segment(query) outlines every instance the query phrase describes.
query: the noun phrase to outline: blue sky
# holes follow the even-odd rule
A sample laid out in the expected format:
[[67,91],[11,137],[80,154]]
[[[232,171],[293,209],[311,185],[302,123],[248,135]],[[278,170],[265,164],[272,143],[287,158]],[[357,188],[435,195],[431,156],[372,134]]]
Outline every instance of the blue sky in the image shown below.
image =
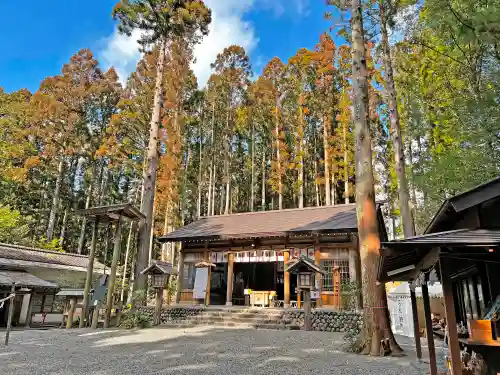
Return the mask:
[[[133,69],[140,56],[135,41],[137,37],[128,38],[117,34],[115,25],[111,17],[111,11],[117,0],[93,0],[85,2],[74,0],[52,0],[48,1],[30,0],[20,1],[9,0],[0,2],[0,14],[4,15],[0,28],[0,43],[2,50],[0,61],[0,84],[8,93],[23,87],[35,92],[43,78],[58,74],[63,64],[68,61],[71,55],[83,48],[91,48],[103,68],[116,67],[123,80]],[[210,64],[221,49],[230,44],[240,44],[249,52],[254,71],[259,73],[265,63],[275,56],[286,60],[302,47],[313,48],[322,32],[327,31],[331,25],[323,17],[326,10],[325,2],[317,0],[205,0],[213,11],[213,22],[211,26],[211,33],[195,51],[197,61],[193,68],[199,79],[200,84],[204,84],[210,72]]]

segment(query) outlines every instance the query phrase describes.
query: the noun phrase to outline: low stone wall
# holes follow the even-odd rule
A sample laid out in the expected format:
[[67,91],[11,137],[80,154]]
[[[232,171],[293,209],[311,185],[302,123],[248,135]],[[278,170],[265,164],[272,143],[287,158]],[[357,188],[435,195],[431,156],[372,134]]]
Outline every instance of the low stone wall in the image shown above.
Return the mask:
[[[363,325],[362,315],[357,312],[329,311],[317,310],[312,312],[312,329],[318,331],[341,332],[348,333],[346,332],[358,333],[361,329]],[[284,324],[296,325],[302,328],[304,324],[304,315],[303,311],[287,311],[282,313],[282,320]]]
[[[362,316],[360,312],[340,311],[316,310],[312,312],[312,329],[318,331],[339,332],[356,334],[361,330],[363,323]],[[194,320],[201,315],[210,316],[211,312],[215,315],[221,312],[221,310],[214,310],[201,307],[176,307],[163,309],[161,315],[161,324],[181,324]],[[272,320],[272,324],[285,328],[290,327],[303,328],[304,324],[304,312],[300,310],[283,310],[276,315]],[[262,310],[257,312],[251,310],[247,313],[255,313],[255,318],[262,316],[262,322],[271,323],[267,314],[272,312],[276,314],[276,310]],[[154,314],[154,307],[143,307],[139,310],[152,318]],[[235,319],[240,314],[246,312],[239,310],[227,310],[227,314],[234,314]],[[259,327],[263,325],[256,322]]]

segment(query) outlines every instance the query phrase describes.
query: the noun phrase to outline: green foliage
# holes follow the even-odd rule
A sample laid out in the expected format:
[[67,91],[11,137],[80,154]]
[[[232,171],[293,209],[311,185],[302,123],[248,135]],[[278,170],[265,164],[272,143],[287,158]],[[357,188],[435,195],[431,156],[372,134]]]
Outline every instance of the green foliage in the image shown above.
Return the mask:
[[152,321],[150,317],[142,312],[136,310],[136,311],[129,310],[124,312],[121,319],[120,324],[120,328],[131,329],[142,329],[150,327],[152,325]]
[[26,220],[22,216],[20,212],[7,206],[0,206],[0,242],[18,244],[25,242],[29,231],[28,225]]
[[344,282],[341,286],[341,293],[342,309],[345,310],[352,311],[356,310],[357,302],[359,299],[361,294],[361,290],[358,286],[357,282]]

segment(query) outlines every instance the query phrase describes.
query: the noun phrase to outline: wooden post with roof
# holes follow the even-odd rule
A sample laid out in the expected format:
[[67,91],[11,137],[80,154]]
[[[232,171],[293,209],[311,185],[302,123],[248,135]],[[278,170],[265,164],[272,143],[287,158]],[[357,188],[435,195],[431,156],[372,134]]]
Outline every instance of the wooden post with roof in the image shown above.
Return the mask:
[[[84,292],[84,298],[82,310],[82,316],[87,318],[88,312],[89,295],[92,282],[93,266],[98,233],[98,224],[104,224],[115,223],[116,226],[115,231],[114,246],[107,297],[104,324],[104,328],[109,327],[116,280],[116,272],[120,254],[121,246],[121,231],[122,219],[133,221],[145,220],[145,216],[136,208],[130,203],[122,203],[113,205],[94,207],[87,209],[77,211],[76,214],[84,217],[88,220],[93,221],[94,223],[91,247],[89,254],[89,260]],[[84,326],[83,318],[80,321],[80,327]]]
[[[462,369],[472,364],[463,362],[468,356],[461,356],[461,350],[480,354],[482,359],[476,358],[474,366],[487,367],[487,373],[500,373],[500,358],[497,353],[500,346],[500,275],[498,268],[500,257],[500,177],[474,189],[445,200],[423,235],[382,243],[381,256],[378,273],[378,278],[380,282],[421,280],[430,362],[430,370],[433,375],[438,373],[433,335],[429,298],[427,289],[428,275],[434,269],[441,281],[445,303],[445,311],[448,335],[448,350],[449,370],[452,375],[462,375]],[[461,333],[462,327],[468,327]]]

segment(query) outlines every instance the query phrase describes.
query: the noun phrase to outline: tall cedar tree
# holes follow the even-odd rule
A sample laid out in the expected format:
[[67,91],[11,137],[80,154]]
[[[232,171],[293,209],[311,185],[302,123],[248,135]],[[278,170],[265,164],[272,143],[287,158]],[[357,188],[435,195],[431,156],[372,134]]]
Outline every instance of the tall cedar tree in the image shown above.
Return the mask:
[[139,226],[140,236],[139,246],[135,273],[136,291],[146,289],[146,277],[139,272],[147,266],[151,243],[151,235],[154,219],[153,215],[158,159],[159,126],[160,126],[164,65],[166,49],[170,47],[171,41],[176,38],[185,38],[194,43],[198,41],[202,35],[206,35],[211,21],[211,11],[199,0],[179,0],[175,1],[163,0],[122,0],[115,7],[113,11],[113,17],[119,21],[119,32],[130,36],[133,30],[138,29],[144,32],[138,41],[144,50],[152,45],[158,45],[159,51],[153,104],[152,109],[146,165],[143,178],[143,197],[141,201],[141,212],[145,214],[146,218]]
[[362,269],[362,287],[364,307],[364,325],[361,351],[367,354],[374,355],[381,355],[381,344],[384,339],[390,340],[390,346],[393,352],[401,351],[392,334],[387,307],[387,299],[385,291],[385,286],[377,281],[377,272],[380,253],[380,242],[375,197],[372,161],[372,151],[369,116],[368,99],[368,72],[366,63],[367,57],[363,24],[363,10],[360,0],[352,0],[351,5],[352,61],[353,111],[353,118],[356,141],[356,202],[358,223],[359,245]]

